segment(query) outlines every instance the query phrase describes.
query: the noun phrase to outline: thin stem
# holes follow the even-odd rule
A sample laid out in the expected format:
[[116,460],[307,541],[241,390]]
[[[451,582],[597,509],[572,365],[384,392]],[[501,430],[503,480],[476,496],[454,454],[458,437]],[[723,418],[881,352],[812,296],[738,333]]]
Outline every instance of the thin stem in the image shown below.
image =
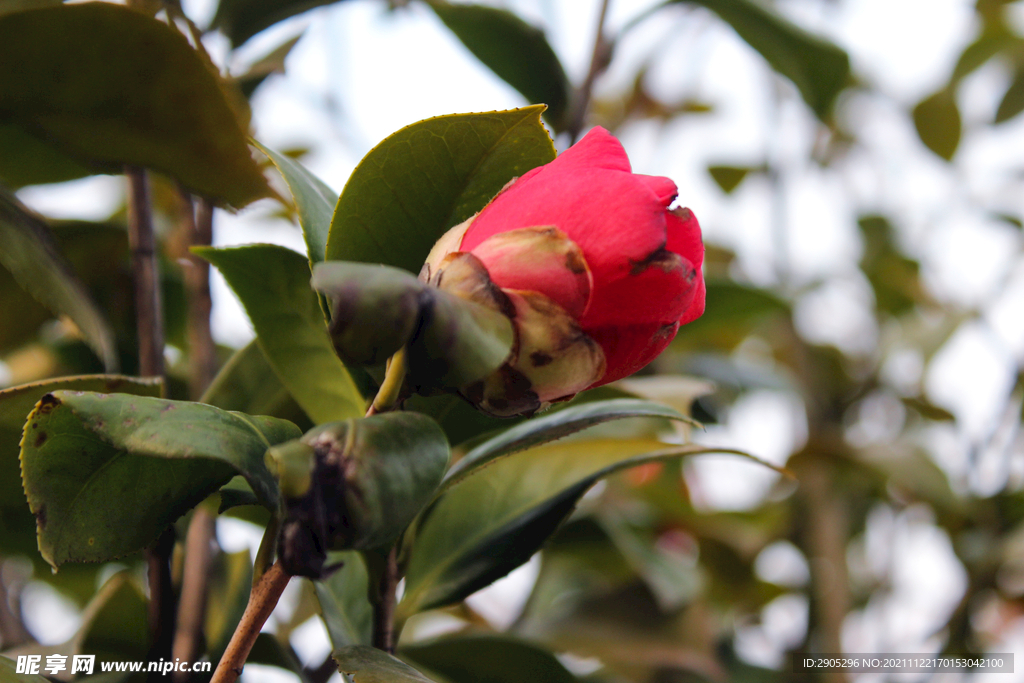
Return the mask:
[[367,416],[393,409],[398,400],[407,371],[406,354],[404,347],[391,357],[387,367],[385,377],[368,411]]
[[148,605],[148,618],[151,642],[148,657],[148,661],[156,661],[161,658],[170,659],[175,631],[176,613],[176,599],[170,573],[170,559],[176,540],[173,527],[168,527],[151,547],[147,549],[146,554],[150,599]]
[[144,169],[129,166],[125,169],[129,185],[128,210],[128,230],[135,294],[139,357],[139,373],[144,376],[164,376],[164,338],[162,308],[158,276],[157,257],[150,202],[148,180]]
[[291,577],[278,562],[272,565],[264,574],[252,591],[244,613],[215,671],[210,683],[234,683],[241,673],[243,665],[257,638],[263,625],[272,613]]
[[396,603],[396,590],[398,579],[397,554],[397,546],[393,546],[388,553],[380,579],[378,595],[378,600],[374,603],[373,626],[373,646],[390,654],[394,653],[394,614]]
[[[186,257],[184,276],[188,307],[187,314],[187,334],[189,354],[189,375],[190,394],[193,400],[198,400],[212,381],[218,369],[216,347],[211,330],[212,299],[210,289],[210,263],[189,252]],[[213,207],[209,201],[200,198],[196,203],[194,214],[192,198],[183,188],[181,192],[184,205],[184,226],[187,231],[189,246],[208,246],[212,243]]]
[[[162,309],[157,264],[157,257],[147,176],[145,170],[129,165],[124,171],[129,184],[128,203],[128,233],[131,255],[136,311],[139,361],[139,375],[152,377],[164,375],[164,341]],[[150,661],[171,656],[176,616],[176,601],[170,574],[170,559],[175,540],[173,529],[168,528],[146,552],[150,593],[148,617],[151,637]]]
[[577,139],[584,126],[592,95],[593,86],[596,79],[607,67],[611,59],[612,43],[605,36],[604,27],[610,0],[602,0],[596,31],[591,61],[587,76],[575,94],[565,130],[570,135],[570,142],[574,143]]
[[[198,506],[195,511],[189,525],[185,543],[185,559],[176,629],[172,650],[173,657],[187,662],[196,661],[201,653],[202,631],[205,618],[208,590],[208,580],[212,558],[211,545],[215,530],[215,518],[205,506]],[[174,683],[181,683],[189,679],[189,673],[179,671],[174,674]]]

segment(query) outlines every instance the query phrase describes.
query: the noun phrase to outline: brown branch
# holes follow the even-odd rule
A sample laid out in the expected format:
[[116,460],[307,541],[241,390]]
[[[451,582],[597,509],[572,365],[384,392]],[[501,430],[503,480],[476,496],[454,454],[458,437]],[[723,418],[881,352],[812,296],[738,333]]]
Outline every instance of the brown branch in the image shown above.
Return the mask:
[[[128,203],[128,233],[131,255],[136,311],[139,363],[139,374],[143,376],[164,376],[164,342],[163,319],[157,262],[156,240],[154,234],[148,182],[145,170],[129,165],[124,171],[129,184]],[[151,642],[149,660],[170,659],[176,615],[176,601],[170,575],[170,559],[175,543],[174,531],[169,527],[146,552],[150,592],[149,619]]]
[[[177,619],[177,625],[172,648],[172,657],[187,662],[196,661],[202,652],[203,642],[202,638],[208,592],[208,581],[212,559],[211,544],[215,530],[215,518],[206,507],[200,506],[195,509],[186,537],[185,546],[185,561]],[[174,683],[182,683],[190,678],[189,672],[178,671],[173,676]]]
[[253,587],[247,607],[215,671],[210,683],[234,683],[241,673],[243,665],[257,638],[263,625],[272,613],[291,577],[281,566],[279,562],[275,562],[264,574],[258,583]]
[[394,654],[394,612],[396,604],[396,590],[398,579],[397,554],[397,546],[393,546],[388,553],[379,583],[378,598],[373,607],[373,646],[390,654]]
[[613,44],[605,35],[604,27],[610,0],[602,0],[602,4],[600,9],[590,66],[585,80],[575,92],[565,128],[570,137],[570,143],[575,143],[584,126],[592,95],[593,86],[596,79],[608,66],[611,60]]
[[[190,394],[193,400],[198,400],[212,381],[218,369],[216,347],[211,330],[212,300],[210,290],[210,263],[190,253],[185,254],[184,279],[188,305],[186,327],[189,355],[189,380]],[[195,204],[194,214],[192,198],[183,188],[181,192],[184,205],[184,226],[187,231],[189,246],[209,246],[212,242],[213,214],[214,208],[209,201],[200,198]]]
[[129,185],[128,208],[128,230],[135,295],[139,356],[139,374],[145,376],[164,376],[164,338],[162,310],[157,263],[157,258],[148,184],[145,170],[135,167],[126,167],[126,174]]
[[[170,661],[176,621],[176,599],[170,573],[170,559],[176,541],[174,527],[168,527],[146,553],[150,597],[148,605],[148,616],[151,642],[147,660],[156,661],[162,658]],[[149,674],[149,678],[158,680],[159,672]]]

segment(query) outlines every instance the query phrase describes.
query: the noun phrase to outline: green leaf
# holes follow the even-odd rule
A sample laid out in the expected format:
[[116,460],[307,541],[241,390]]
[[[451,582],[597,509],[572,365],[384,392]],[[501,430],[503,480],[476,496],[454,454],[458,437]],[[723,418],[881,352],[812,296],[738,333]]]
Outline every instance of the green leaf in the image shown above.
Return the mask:
[[280,246],[256,244],[233,248],[198,248],[193,251],[217,267],[242,302],[255,328],[259,345],[280,380],[315,424],[363,415],[365,408],[364,401],[343,363],[334,353],[317,296],[310,287],[308,261],[296,252]]
[[0,122],[0,183],[14,190],[27,185],[62,182],[92,175],[95,171],[66,155],[51,145],[30,134],[20,127],[12,124]]
[[400,660],[376,648],[360,645],[352,645],[335,650],[333,656],[341,673],[351,677],[352,683],[435,683],[432,679],[428,678]]
[[0,0],[0,15],[9,14],[44,7],[56,6],[61,4],[63,0]]
[[291,395],[267,360],[257,341],[253,340],[233,354],[222,367],[199,401],[226,410],[281,418],[308,428],[314,426]]
[[432,497],[448,465],[450,450],[443,432],[431,418],[417,413],[392,412],[361,419],[328,424],[313,429],[301,438],[269,449],[267,459],[276,469],[285,503],[285,514],[282,524],[280,557],[284,567],[292,574],[318,578],[322,576],[327,550],[370,550],[389,547]]
[[26,674],[16,673],[17,666],[15,661],[5,656],[0,655],[0,679],[6,683],[50,683],[49,679],[37,674]]
[[964,49],[959,58],[950,80],[950,86],[955,85],[968,75],[980,67],[993,57],[1005,50],[1020,45],[1023,41],[1019,37],[1014,35],[1003,26],[996,30],[987,30],[973,42]]
[[442,676],[452,683],[524,683],[575,683],[576,679],[558,660],[551,652],[522,640],[493,635],[462,635],[406,646],[401,649],[402,657]]
[[417,524],[415,535],[406,539],[406,589],[397,613],[404,619],[416,612],[457,602],[504,575],[529,559],[572,512],[581,496],[598,480],[622,469],[649,462],[712,451],[698,446],[672,446],[650,439],[605,439],[593,441],[576,441],[542,446],[497,462],[472,474],[452,487],[434,503]]
[[297,437],[300,430],[284,420],[233,413],[202,404],[116,394],[60,391],[45,394],[27,420],[21,453],[22,477],[32,512],[36,516],[40,553],[54,568],[68,561],[102,561],[143,548],[172,522],[236,475],[242,474],[265,506],[274,510],[278,499],[277,483],[263,462],[267,447]]
[[758,170],[750,167],[717,166],[708,166],[708,172],[719,187],[727,194],[731,194],[745,178],[750,172]]
[[43,395],[59,389],[85,391],[118,392],[159,397],[163,386],[162,381],[155,378],[149,379],[112,375],[96,375],[92,376],[69,377],[23,385],[0,391],[0,554],[36,554],[36,523],[29,509],[21,482],[19,455],[20,444],[26,418]]
[[467,4],[453,4],[439,0],[431,0],[427,2],[441,20],[477,58],[497,75],[522,94],[530,103],[548,105],[546,117],[559,129],[568,105],[571,86],[560,61],[548,42],[542,30],[527,23],[513,12],[483,5]]
[[217,662],[226,648],[235,628],[240,620],[247,604],[252,584],[252,563],[248,548],[234,553],[220,553],[215,559],[211,571],[208,592],[208,600],[204,623],[204,630],[210,661]]
[[838,93],[849,84],[850,76],[849,58],[845,51],[821,37],[811,34],[754,0],[671,0],[675,2],[689,2],[709,8],[733,28],[742,39],[763,56],[772,67],[795,84],[803,98],[820,119],[827,121]]
[[1024,66],[1017,69],[1013,79],[998,107],[994,122],[998,124],[1006,121],[1016,116],[1022,111],[1024,111]]
[[218,28],[229,38],[234,46],[240,45],[254,35],[276,23],[314,8],[330,4],[339,0],[220,0],[216,13],[212,22],[212,28]]
[[409,380],[414,387],[433,389],[460,389],[487,376],[503,364],[511,351],[514,338],[511,321],[504,315],[484,306],[462,299],[422,282],[408,273],[387,266],[345,262],[328,262],[315,266],[312,283],[314,288],[328,296],[334,309],[330,329],[335,348],[339,354],[355,363],[371,364],[380,363],[405,346]]
[[65,5],[0,16],[0,63],[19,64],[17,69],[0,69],[0,92],[4,93],[0,122],[16,124],[28,132],[57,146],[60,151],[102,171],[119,173],[125,164],[147,167],[171,175],[197,193],[241,206],[268,194],[268,186],[247,146],[249,116],[245,103],[237,92],[230,90],[213,67],[196,52],[182,34],[165,23],[120,5],[102,2]]
[[961,135],[961,119],[954,94],[951,90],[945,89],[937,92],[918,103],[913,110],[913,118],[919,137],[929,149],[947,161],[951,160],[958,146]]
[[477,469],[502,457],[556,440],[608,421],[636,417],[658,417],[696,424],[692,419],[667,406],[649,401],[624,398],[589,403],[564,409],[554,413],[528,420],[488,440],[472,449],[450,469],[445,479],[445,489],[469,475]]
[[373,609],[368,599],[369,576],[365,562],[359,551],[346,551],[329,555],[329,564],[342,563],[342,567],[325,580],[313,582],[322,615],[334,650],[349,645],[371,645]]
[[919,278],[919,263],[906,257],[899,251],[895,241],[895,230],[885,216],[869,215],[857,219],[864,242],[864,251],[859,265],[872,286],[878,310],[897,316],[911,310],[917,302],[926,300],[927,296]]
[[389,136],[366,155],[351,175],[336,206],[326,249],[326,259],[388,264],[418,274],[433,244],[449,229],[481,210],[510,180],[555,159],[555,149],[539,118],[545,107],[538,105],[515,110],[436,117],[412,124]]
[[257,143],[253,144],[268,156],[283,176],[293,196],[306,244],[310,263],[314,264],[325,260],[325,251],[334,208],[338,200],[338,195],[297,161]]
[[250,99],[257,88],[271,75],[277,73],[284,73],[286,60],[291,51],[305,34],[301,33],[284,42],[256,61],[247,69],[245,73],[238,76],[236,80],[243,94]]
[[55,314],[66,314],[78,326],[87,342],[103,362],[106,370],[116,370],[118,363],[114,334],[100,309],[95,305],[84,286],[59,251],[47,225],[29,213],[14,196],[0,188],[0,242],[4,245],[0,253],[0,263],[10,271],[21,286]]

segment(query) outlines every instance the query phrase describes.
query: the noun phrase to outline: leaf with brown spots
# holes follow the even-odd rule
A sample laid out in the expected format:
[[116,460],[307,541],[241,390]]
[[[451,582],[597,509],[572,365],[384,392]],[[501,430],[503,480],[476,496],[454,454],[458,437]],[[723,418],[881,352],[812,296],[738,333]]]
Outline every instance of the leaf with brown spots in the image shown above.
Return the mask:
[[39,551],[54,568],[68,561],[101,561],[121,556],[145,547],[176,519],[236,475],[243,475],[264,507],[275,509],[279,495],[276,481],[264,464],[264,453],[271,446],[300,436],[300,430],[291,422],[269,417],[254,417],[201,404],[127,395],[57,390],[42,397],[25,426],[21,458],[23,482],[32,512],[37,516]]

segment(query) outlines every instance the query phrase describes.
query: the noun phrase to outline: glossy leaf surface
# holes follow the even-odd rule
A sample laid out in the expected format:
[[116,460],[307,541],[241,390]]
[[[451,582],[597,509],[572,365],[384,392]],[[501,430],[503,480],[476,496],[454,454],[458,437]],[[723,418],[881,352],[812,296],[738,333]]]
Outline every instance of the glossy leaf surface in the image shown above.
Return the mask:
[[531,25],[509,10],[484,5],[453,3],[436,0],[428,3],[440,19],[476,57],[499,77],[521,93],[532,104],[547,104],[545,115],[558,130],[567,109],[571,87],[562,65],[541,29]]
[[333,212],[338,199],[338,195],[296,160],[256,143],[257,148],[266,154],[283,176],[292,194],[307,247],[307,253],[311,264],[325,260],[325,251]]
[[93,167],[98,172],[120,172],[125,163],[155,169],[170,175],[198,193],[240,206],[267,195],[268,187],[247,146],[249,118],[244,100],[228,87],[179,32],[160,21],[123,6],[109,3],[85,3],[39,9],[0,16],[0,62],[19,66],[0,71],[0,91],[4,92],[0,122],[14,123],[30,133],[53,143],[60,151]]
[[422,282],[406,272],[385,266],[343,262],[328,262],[315,267],[312,283],[315,289],[327,295],[332,305],[331,333],[337,353],[359,364],[381,363],[405,345],[411,383],[417,387],[457,389],[481,379],[500,367],[511,351],[513,340],[512,324],[506,316],[489,308],[457,297]]
[[412,662],[443,676],[451,683],[476,683],[483,681],[490,683],[573,683],[577,680],[558,660],[552,653],[522,640],[492,635],[463,635],[402,647],[401,655]]
[[670,407],[654,402],[636,399],[617,399],[583,404],[531,419],[511,428],[473,448],[451,468],[446,476],[446,487],[469,475],[478,468],[504,456],[560,439],[588,428],[613,420],[638,417],[659,417],[693,424],[693,420]]
[[334,353],[316,294],[310,289],[309,262],[295,251],[275,245],[256,244],[233,248],[214,249],[210,247],[194,251],[215,265],[241,300],[255,328],[259,345],[281,381],[315,424],[359,416],[365,412],[364,401],[344,365]]
[[237,474],[243,475],[262,503],[273,509],[278,500],[277,484],[263,462],[267,447],[298,436],[299,430],[288,421],[227,412],[207,405],[117,394],[59,391],[45,395],[27,420],[21,455],[23,483],[37,524],[40,552],[54,568],[68,561],[103,561],[143,548],[170,523]]
[[388,264],[417,274],[431,248],[447,229],[460,223],[484,207],[509,180],[556,158],[554,147],[539,118],[545,107],[532,106],[514,110],[435,117],[407,126],[385,139],[367,154],[352,173],[335,208],[326,251],[326,259]]
[[608,439],[596,441],[578,441],[542,446],[492,464],[451,487],[421,518],[407,546],[406,590],[398,611],[405,618],[421,610],[455,603],[527,561],[570,514],[581,496],[600,478],[634,465],[706,451],[698,446],[670,446],[651,439]]
[[43,395],[61,389],[84,391],[115,392],[155,397],[160,395],[163,386],[160,380],[111,375],[93,375],[48,380],[14,387],[0,391],[0,552],[11,554],[35,552],[35,521],[30,511],[21,482],[19,449],[26,418]]
[[395,657],[373,647],[358,645],[352,645],[335,650],[333,656],[340,672],[350,677],[353,683],[435,683],[434,681]]
[[360,553],[355,550],[329,554],[328,563],[342,562],[342,567],[323,581],[313,582],[326,628],[332,644],[335,649],[350,645],[370,645],[372,633],[372,606],[368,599],[368,589],[369,577],[365,563]]

